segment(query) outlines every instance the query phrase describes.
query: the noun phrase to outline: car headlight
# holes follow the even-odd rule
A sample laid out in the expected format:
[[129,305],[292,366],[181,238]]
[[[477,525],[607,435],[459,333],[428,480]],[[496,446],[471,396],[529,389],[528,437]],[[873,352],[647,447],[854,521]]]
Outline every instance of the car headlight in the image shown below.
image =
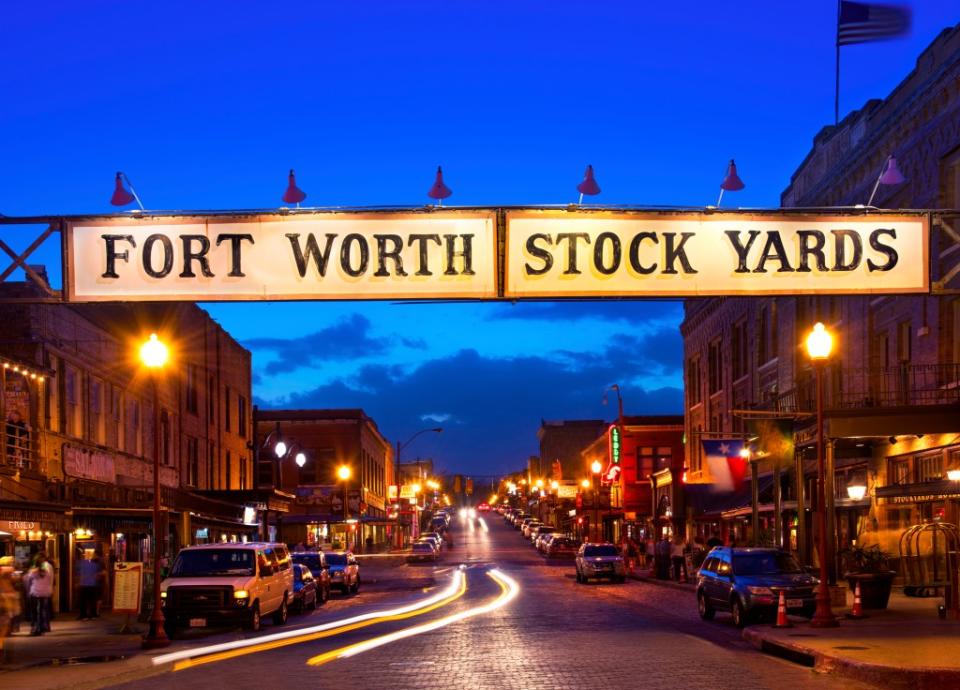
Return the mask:
[[165,607],[167,598],[167,592],[163,590],[160,594],[161,600],[161,607]]
[[769,587],[755,586],[748,586],[747,588],[750,593],[754,595],[760,595],[773,596],[773,592]]

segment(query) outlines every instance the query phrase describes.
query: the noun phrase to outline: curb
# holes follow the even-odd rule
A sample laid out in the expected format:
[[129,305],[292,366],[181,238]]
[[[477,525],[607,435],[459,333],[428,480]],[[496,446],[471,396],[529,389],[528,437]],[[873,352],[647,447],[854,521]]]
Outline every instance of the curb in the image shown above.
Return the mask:
[[631,572],[627,577],[629,579],[664,587],[670,588],[691,593],[694,593],[696,588],[692,583],[679,583],[672,580],[662,580],[650,577],[646,577],[636,574],[636,572]]
[[741,636],[759,651],[808,665],[820,673],[828,673],[861,681],[892,690],[941,690],[948,687],[960,687],[960,668],[928,667],[903,667],[860,661],[807,646],[802,643],[769,637],[760,630],[747,628]]

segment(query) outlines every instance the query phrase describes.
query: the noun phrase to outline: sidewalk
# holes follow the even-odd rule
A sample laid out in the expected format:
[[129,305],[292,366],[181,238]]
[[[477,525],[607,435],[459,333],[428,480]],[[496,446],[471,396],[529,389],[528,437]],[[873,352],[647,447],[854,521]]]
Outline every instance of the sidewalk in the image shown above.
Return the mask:
[[[842,618],[849,608],[834,611],[841,617],[839,627],[830,629],[814,629],[805,621],[799,624],[794,617],[795,628],[778,629],[764,624],[746,628],[742,636],[761,651],[810,663],[818,672],[833,673],[897,690],[928,690],[960,687],[960,621],[939,619],[936,611],[941,598],[912,598],[895,591],[886,611],[865,611],[869,618],[857,620]],[[853,599],[848,592],[848,604]]]
[[0,672],[13,671],[40,665],[52,665],[78,663],[82,659],[95,659],[99,661],[114,658],[128,658],[140,653],[141,636],[146,628],[146,624],[137,623],[135,619],[131,623],[133,633],[119,634],[126,619],[125,615],[106,615],[92,621],[79,621],[67,615],[60,615],[51,624],[52,632],[36,637],[30,636],[30,623],[25,621],[21,624],[20,631],[8,637],[5,643],[5,663],[0,664]]

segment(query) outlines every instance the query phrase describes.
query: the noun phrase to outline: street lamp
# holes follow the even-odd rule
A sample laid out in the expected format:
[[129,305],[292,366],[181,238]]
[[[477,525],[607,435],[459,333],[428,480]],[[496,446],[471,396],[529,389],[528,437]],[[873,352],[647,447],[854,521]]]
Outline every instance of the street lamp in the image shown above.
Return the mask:
[[825,453],[823,411],[823,369],[832,351],[833,337],[819,321],[806,338],[806,349],[815,369],[816,379],[816,429],[818,464],[817,488],[818,492],[818,532],[819,536],[818,553],[820,564],[820,578],[816,598],[816,609],[810,625],[817,628],[836,627],[838,623],[831,610],[830,596],[828,586],[826,510],[825,481]]
[[591,470],[594,476],[593,486],[594,488],[594,508],[597,538],[597,541],[600,541],[602,530],[599,521],[599,483],[600,485],[599,477],[602,467],[601,463],[595,459],[591,465]]
[[346,465],[340,465],[337,470],[337,476],[343,483],[343,508],[344,530],[344,547],[348,551],[348,533],[347,522],[349,518],[348,497],[348,484],[352,473],[350,467]]
[[[397,488],[397,496],[398,506],[400,506],[400,489],[401,481],[400,476],[401,454],[402,450],[411,444],[419,435],[429,432],[438,433],[442,433],[443,427],[435,427],[433,428],[425,428],[420,430],[415,433],[406,441],[402,443],[398,440],[396,446],[395,464],[396,468],[396,473],[395,480]],[[398,510],[397,525],[397,548],[403,548],[403,539],[400,527],[400,515]]]
[[152,333],[139,349],[140,360],[150,373],[152,382],[154,422],[153,465],[153,512],[152,521],[153,559],[153,592],[154,598],[149,630],[142,642],[142,648],[153,649],[169,646],[170,641],[165,632],[164,625],[164,616],[162,612],[160,558],[165,546],[164,532],[167,524],[160,525],[161,510],[160,493],[160,421],[158,379],[169,358],[169,350],[165,343],[159,340],[156,333]]

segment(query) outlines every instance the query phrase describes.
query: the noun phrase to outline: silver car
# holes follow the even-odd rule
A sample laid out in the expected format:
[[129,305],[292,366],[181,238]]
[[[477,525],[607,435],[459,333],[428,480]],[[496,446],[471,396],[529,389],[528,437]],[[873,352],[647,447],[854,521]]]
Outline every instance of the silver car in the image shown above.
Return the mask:
[[609,543],[584,543],[578,551],[575,562],[576,572],[576,579],[578,583],[585,584],[591,579],[607,578],[614,582],[623,583],[626,578],[626,569],[624,561],[616,545]]

